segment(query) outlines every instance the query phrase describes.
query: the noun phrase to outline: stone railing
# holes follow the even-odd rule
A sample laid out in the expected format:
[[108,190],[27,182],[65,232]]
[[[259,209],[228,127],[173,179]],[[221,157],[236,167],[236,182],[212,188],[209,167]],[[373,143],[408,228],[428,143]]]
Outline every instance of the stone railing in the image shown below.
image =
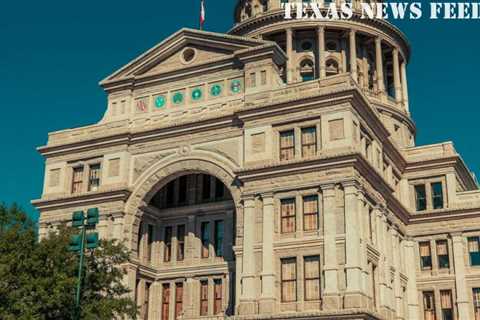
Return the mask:
[[469,207],[480,207],[480,190],[474,190],[470,191],[458,192],[456,195],[456,202],[453,207],[462,207],[460,208]]
[[438,158],[458,155],[454,147],[452,142],[444,142],[446,143],[435,144],[422,146],[403,149],[403,153],[408,162],[412,161],[412,162],[434,158]]

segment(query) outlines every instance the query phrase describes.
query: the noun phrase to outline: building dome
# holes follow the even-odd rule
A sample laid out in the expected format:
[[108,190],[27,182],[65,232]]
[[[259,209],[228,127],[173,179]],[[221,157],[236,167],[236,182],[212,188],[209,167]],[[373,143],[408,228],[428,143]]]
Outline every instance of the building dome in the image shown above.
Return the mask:
[[[288,60],[284,73],[286,84],[327,78],[341,74],[349,73],[382,116],[386,126],[401,146],[410,146],[414,144],[415,127],[409,116],[408,93],[406,68],[410,53],[410,47],[404,34],[397,28],[385,20],[361,18],[361,1],[353,1],[353,18],[338,20],[300,19],[285,19],[285,12],[281,5],[287,0],[239,0],[235,8],[234,17],[235,25],[229,32],[230,34],[264,39],[276,42],[287,54]],[[320,8],[327,6],[322,0],[319,4]],[[341,1],[337,0],[336,7],[340,8]],[[325,15],[326,9],[322,9]]]

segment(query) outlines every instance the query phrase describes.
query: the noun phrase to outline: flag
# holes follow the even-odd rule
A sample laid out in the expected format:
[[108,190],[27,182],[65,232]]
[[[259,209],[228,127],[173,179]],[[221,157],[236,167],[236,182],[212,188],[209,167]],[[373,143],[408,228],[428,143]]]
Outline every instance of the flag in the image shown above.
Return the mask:
[[203,30],[203,28],[205,20],[205,11],[204,0],[201,0],[200,17],[200,29]]

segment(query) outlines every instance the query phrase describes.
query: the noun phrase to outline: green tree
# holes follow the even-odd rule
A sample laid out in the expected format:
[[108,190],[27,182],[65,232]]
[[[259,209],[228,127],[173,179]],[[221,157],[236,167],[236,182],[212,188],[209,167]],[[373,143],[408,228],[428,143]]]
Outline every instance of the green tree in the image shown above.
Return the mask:
[[[77,282],[78,256],[68,250],[70,236],[75,230],[63,226],[56,233],[51,232],[46,239],[38,242],[34,225],[23,211],[16,205],[9,207],[0,204],[0,320],[53,319],[64,320],[73,319],[75,290]],[[128,261],[129,253],[124,246],[114,241],[100,241],[99,247],[93,251],[86,252],[85,260],[84,279],[82,284],[81,319],[111,319],[117,317],[136,319],[137,309],[134,301],[128,296],[129,290],[122,282],[125,272],[120,266]]]

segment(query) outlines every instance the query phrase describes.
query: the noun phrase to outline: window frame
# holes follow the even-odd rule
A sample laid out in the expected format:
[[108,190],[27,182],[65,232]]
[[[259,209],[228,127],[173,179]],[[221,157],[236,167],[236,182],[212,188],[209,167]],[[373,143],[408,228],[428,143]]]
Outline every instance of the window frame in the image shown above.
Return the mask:
[[[429,241],[421,241],[418,243],[419,249],[420,265],[420,269],[423,271],[428,271],[432,270],[433,266],[431,242]],[[429,255],[422,255],[422,245],[428,245],[428,247]],[[425,266],[425,262],[427,261],[428,261],[429,265],[430,266]],[[426,261],[422,258],[427,258],[428,260],[426,260]]]
[[[296,140],[295,129],[293,128],[291,129],[290,129],[279,131],[279,157],[280,161],[287,161],[294,160],[296,156],[295,147],[296,149],[296,143],[295,138]],[[291,133],[292,135],[293,144],[286,147],[282,147],[282,138],[284,134],[288,134]],[[291,150],[292,152],[291,156],[287,157],[289,158],[283,157],[284,151],[289,151]]]
[[[449,269],[450,267],[450,262],[449,247],[448,240],[446,239],[440,239],[435,241],[438,268],[441,269]],[[444,244],[446,250],[446,254],[439,254],[439,246],[441,245]],[[442,259],[446,259],[447,260],[442,260]]]
[[[317,155],[318,149],[317,134],[318,136],[317,128],[316,124],[311,126],[309,126],[301,127],[300,129],[301,157],[304,158],[312,157]],[[313,129],[313,135],[314,139],[313,142],[308,143],[304,141],[304,133]],[[309,154],[308,155],[306,151],[305,153],[305,147],[307,151],[308,149],[313,146],[313,153]]]
[[[469,236],[471,237],[467,237],[467,249],[469,254],[470,266],[473,267],[480,267],[480,236]],[[476,245],[477,251],[472,251],[471,248],[471,244],[470,246],[471,241],[475,241]]]
[[[317,301],[321,300],[321,264],[320,255],[311,255],[307,256],[304,256],[303,259],[304,267],[303,271],[304,285],[304,300],[307,301]],[[309,259],[316,259],[318,264],[318,273],[316,277],[307,277],[306,272],[307,268],[306,266]],[[314,298],[309,298],[309,295],[307,291],[307,282],[314,282],[312,281],[316,281],[318,286],[318,293],[317,291],[318,296]]]
[[[280,299],[282,303],[290,303],[297,302],[298,300],[298,285],[297,281],[298,277],[298,273],[297,258],[295,257],[286,257],[280,259],[280,277],[281,299]],[[290,300],[286,300],[284,296],[284,292],[285,287],[283,286],[287,283],[293,283],[294,289],[294,297]],[[284,265],[288,264],[289,263],[294,264],[295,270],[293,279],[285,279],[284,272]]]
[[[302,196],[302,207],[303,227],[303,231],[307,232],[311,232],[318,231],[319,229],[320,224],[319,219],[320,221],[319,204],[319,198],[318,194],[313,194],[309,195],[306,195]],[[307,198],[314,198],[316,203],[314,212],[308,212],[308,214],[305,210],[305,203]],[[310,216],[314,216],[316,221],[316,225],[314,228],[308,229],[306,227],[306,221],[308,220],[305,218]]]
[[[284,198],[280,199],[279,203],[280,209],[279,207],[280,219],[280,233],[283,234],[292,234],[296,232],[297,227],[297,223],[296,210],[297,210],[296,199],[295,197],[287,197],[289,198]],[[285,202],[289,202],[293,203],[293,209],[288,215],[284,215],[283,212],[283,206]],[[292,230],[289,229],[288,231],[284,229],[284,220],[289,220],[292,219],[293,221],[293,225]]]

